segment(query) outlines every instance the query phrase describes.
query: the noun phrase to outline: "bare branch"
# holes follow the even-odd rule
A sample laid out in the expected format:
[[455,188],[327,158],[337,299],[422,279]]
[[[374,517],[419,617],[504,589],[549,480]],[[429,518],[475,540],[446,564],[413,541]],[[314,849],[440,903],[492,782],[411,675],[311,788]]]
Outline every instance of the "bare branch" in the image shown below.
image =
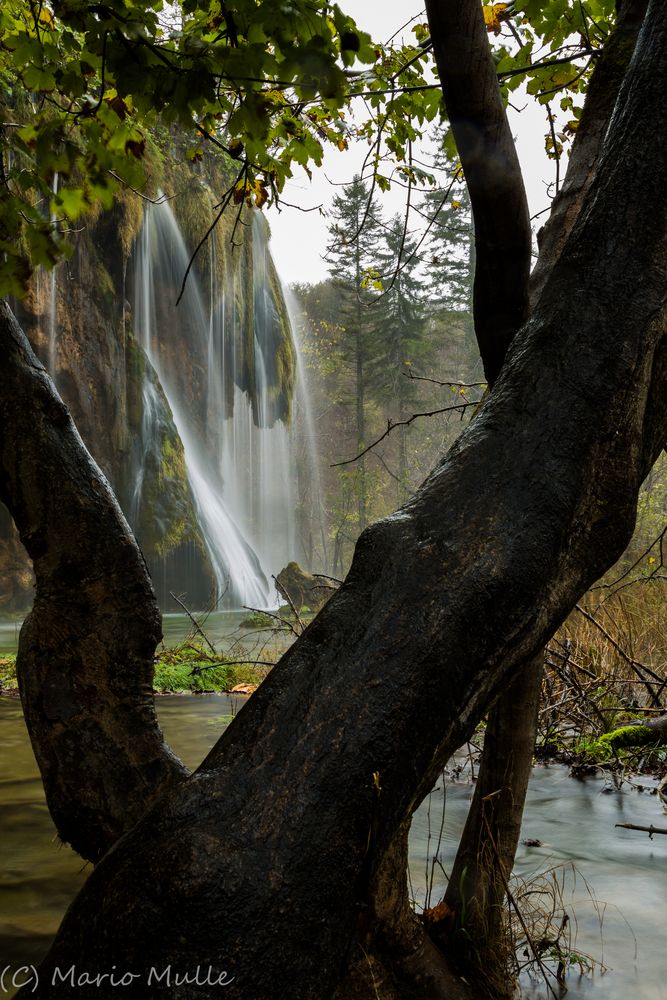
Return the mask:
[[459,381],[442,381],[429,377],[416,375],[409,369],[402,374],[412,380],[416,380],[428,382],[443,387],[470,388],[484,388],[488,386],[486,381],[466,383]]
[[297,637],[301,634],[288,619],[285,619],[278,615],[268,611],[247,606],[243,606],[243,609],[259,614],[265,615],[279,622],[283,628],[288,629]]
[[629,823],[618,823],[614,826],[618,828],[623,828],[635,831],[646,832],[649,834],[649,839],[652,839],[654,834],[667,834],[667,829],[654,827],[652,824],[648,827]]
[[429,417],[448,412],[457,411],[463,415],[464,411],[469,407],[479,405],[479,401],[473,401],[471,402],[465,402],[427,412],[420,412],[412,414],[408,419],[394,422],[388,420],[388,425],[386,431],[371,444],[353,458],[336,463],[332,463],[329,467],[333,468],[342,466],[356,462],[374,448],[394,430],[399,427],[404,426],[409,426],[415,420],[422,417]]
[[[179,293],[175,305],[179,304],[182,298],[190,271],[199,252],[219,222],[221,218],[231,201],[237,184],[247,173],[247,164],[244,164],[239,173],[235,182],[229,188],[222,201],[221,206],[214,220],[205,233],[197,245],[191,256],[185,271]],[[236,224],[232,236],[236,229]]]
[[272,578],[279,593],[283,595],[287,601],[294,616],[302,632],[305,628],[305,626],[299,615],[298,611],[296,608],[288,591],[279,584],[276,576],[272,574]]
[[177,595],[170,591],[170,596],[176,601],[186,614],[192,623],[195,630],[204,640],[211,650],[214,655],[217,655],[217,652],[200,625],[193,615],[181,599]]

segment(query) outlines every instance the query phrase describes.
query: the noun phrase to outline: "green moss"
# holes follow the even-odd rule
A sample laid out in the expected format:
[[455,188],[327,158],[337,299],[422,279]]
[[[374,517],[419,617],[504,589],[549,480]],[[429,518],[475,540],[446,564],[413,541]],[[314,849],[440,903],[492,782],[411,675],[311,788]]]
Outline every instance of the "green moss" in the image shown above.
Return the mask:
[[207,653],[198,643],[188,643],[174,649],[162,650],[156,658],[154,682],[154,690],[161,692],[177,692],[190,691],[194,692],[213,691],[222,692],[229,691],[238,684],[260,684],[267,671],[258,668],[252,664],[228,663],[226,656]]
[[240,624],[240,628],[272,628],[278,625],[275,618],[262,612],[258,611],[259,612],[254,612],[245,618]]
[[588,740],[579,748],[597,762],[604,762],[617,758],[623,749],[634,749],[651,745],[656,745],[660,742],[653,730],[640,724],[631,724],[606,733],[594,740]]
[[98,259],[96,270],[97,286],[96,290],[109,301],[115,301],[117,293],[114,282],[105,265]]
[[133,192],[122,187],[116,195],[114,201],[114,209],[116,216],[116,224],[124,262],[128,260],[132,251],[134,244],[142,226],[144,214],[144,204],[142,199]]
[[[167,400],[153,370],[135,337],[129,332],[126,341],[126,358],[128,419],[131,427],[142,427],[144,401],[143,388],[145,379],[151,379],[161,402],[158,435],[148,452],[142,456],[144,475],[140,523],[135,526],[143,548],[149,558],[155,555],[163,557],[185,542],[192,541],[199,543],[200,535],[188,479],[183,446],[173,421]],[[134,468],[129,468],[129,483],[125,492],[130,493],[134,483]]]
[[[250,663],[245,664],[229,663],[223,655],[215,656],[205,651],[200,645],[193,643],[173,649],[163,649],[156,657],[153,687],[156,692],[164,693],[213,691],[218,692],[229,691],[238,684],[260,684],[266,674],[266,669],[259,668]],[[0,655],[0,692],[16,692],[18,688],[16,676],[16,655]]]
[[12,654],[7,654],[0,657],[0,691],[5,692],[9,691],[13,692],[18,690],[16,675],[16,656]]

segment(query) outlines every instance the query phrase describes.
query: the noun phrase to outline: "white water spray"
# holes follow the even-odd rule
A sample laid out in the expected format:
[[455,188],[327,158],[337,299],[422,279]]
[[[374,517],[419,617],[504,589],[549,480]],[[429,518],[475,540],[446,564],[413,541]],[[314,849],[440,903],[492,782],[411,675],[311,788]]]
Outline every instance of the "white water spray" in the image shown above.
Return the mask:
[[[238,272],[227,267],[224,286],[219,288],[214,246],[210,251],[211,286],[204,291],[194,270],[190,273],[180,306],[173,305],[190,257],[169,204],[148,205],[136,256],[134,317],[136,333],[166,395],[184,450],[188,476],[206,549],[216,577],[217,599],[231,606],[271,607],[277,602],[271,578],[290,560],[300,557],[295,530],[294,485],[296,478],[296,440],[290,429],[275,414],[275,340],[280,323],[269,275],[266,241],[261,225],[253,223],[253,358],[238,358],[242,334],[238,303]],[[142,440],[146,449],[158,434],[161,402],[156,382],[147,375],[143,391]],[[138,523],[144,487],[144,466],[137,471],[132,507],[133,523]],[[253,396],[247,390],[249,361],[252,365]]]

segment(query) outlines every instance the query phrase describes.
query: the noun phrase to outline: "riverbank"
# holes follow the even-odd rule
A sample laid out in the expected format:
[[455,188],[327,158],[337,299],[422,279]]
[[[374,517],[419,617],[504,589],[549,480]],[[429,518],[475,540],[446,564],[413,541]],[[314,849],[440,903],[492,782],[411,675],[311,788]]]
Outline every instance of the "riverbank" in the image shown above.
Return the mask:
[[[271,668],[270,660],[263,663],[241,660],[233,660],[228,656],[207,650],[203,644],[192,641],[171,649],[161,649],[156,656],[153,689],[156,694],[176,694],[227,693],[250,694],[261,682]],[[0,695],[18,696],[15,654],[0,655]]]

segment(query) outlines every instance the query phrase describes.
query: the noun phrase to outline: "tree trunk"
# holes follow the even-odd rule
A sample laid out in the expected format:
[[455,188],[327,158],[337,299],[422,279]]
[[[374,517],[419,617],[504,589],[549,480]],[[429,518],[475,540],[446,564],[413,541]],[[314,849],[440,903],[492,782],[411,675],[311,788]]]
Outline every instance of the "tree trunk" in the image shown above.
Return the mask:
[[[464,742],[502,689],[533,659],[582,593],[619,556],[631,536],[639,486],[667,437],[667,166],[662,147],[667,124],[667,7],[653,0],[604,148],[578,221],[545,284],[532,318],[513,341],[492,395],[415,497],[391,517],[365,530],[358,543],[352,568],[342,587],[256,692],[194,775],[170,788],[100,862],[67,914],[43,967],[36,997],[100,997],[98,984],[61,982],[62,974],[125,972],[136,975],[125,996],[205,999],[221,993],[210,981],[225,970],[234,979],[223,994],[231,998],[325,1000],[335,992],[359,946],[390,969],[396,943],[391,989],[400,996],[402,976],[411,978],[418,996],[431,998],[466,993],[410,916],[400,861],[409,818],[453,751]],[[62,557],[57,583],[72,601],[86,588],[85,564],[68,573],[72,534],[60,523]],[[85,787],[104,776],[103,761],[93,754]],[[175,984],[175,974],[195,973],[207,984]],[[32,371],[25,365],[16,379],[18,396]],[[80,729],[81,714],[72,713],[67,731]],[[12,493],[15,515],[25,501]],[[660,200],[649,205],[645,192],[655,191]],[[24,518],[21,535],[33,542]],[[112,726],[126,728],[117,712]]]
[[[355,251],[356,255],[356,283],[355,287],[356,301],[355,348],[355,390],[356,442],[357,454],[366,448],[365,433],[365,373],[364,369],[365,355],[362,308],[360,299],[362,278],[359,257],[359,242],[357,242]],[[358,528],[360,534],[367,527],[367,508],[365,455],[358,461]]]
[[[324,1000],[335,991],[359,937],[382,946],[393,930],[374,914],[375,900],[386,903],[383,868],[410,816],[453,751],[464,742],[497,695],[539,651],[581,594],[620,555],[632,533],[638,488],[667,437],[667,198],[667,164],[661,146],[667,123],[667,7],[653,1],[583,211],[547,282],[531,320],[516,337],[492,395],[415,497],[393,516],[367,529],[359,540],[348,579],[235,719],[195,775],[167,793],[100,863],[68,912],[43,970],[38,996],[67,996],[70,987],[51,986],[55,969],[131,969],[139,978],[127,996],[214,997],[220,988],[166,985],[146,991],[151,968],[182,971],[211,967],[235,977],[225,996]],[[76,996],[98,996],[97,986],[83,987]],[[644,192],[660,192],[661,201],[649,205]]]
[[[533,761],[543,668],[543,652],[517,675],[501,694],[489,713],[480,768],[472,802],[444,899],[454,916],[457,947],[466,954],[466,961],[489,985],[489,992],[497,996],[514,996],[514,984],[507,982],[504,940],[504,916],[506,892],[519,840],[524,803]],[[483,959],[479,960],[479,942],[484,942]]]
[[[489,716],[480,774],[445,899],[457,922],[457,939],[467,963],[495,996],[514,989],[505,979],[506,956],[502,940],[502,914],[508,878],[513,866],[535,741],[543,655],[538,662],[500,695]],[[539,235],[540,255],[530,279],[530,298],[534,305],[573,228],[595,174],[604,136],[647,9],[647,0],[628,0],[620,4],[617,22],[598,61],[588,89],[586,103],[569,162],[565,182],[553,205],[549,220]],[[480,217],[485,219],[490,207],[477,178],[476,146],[469,147],[463,134],[462,162],[472,175],[471,195]],[[467,118],[463,102],[471,99],[468,93],[460,94],[462,81],[455,78],[456,98],[451,102],[462,117]],[[471,20],[480,30],[479,11],[471,11]],[[445,76],[443,86],[446,92],[450,81]],[[482,939],[485,943],[481,953],[477,944]],[[478,99],[473,91],[472,103]]]
[[648,0],[624,0],[616,4],[619,10],[616,24],[607,41],[593,73],[586,97],[586,101],[575,137],[563,185],[553,202],[548,221],[538,234],[539,256],[530,281],[530,294],[532,302],[536,302],[553,265],[565,245],[579,214],[595,174],[602,145],[616,100],[636,44],[638,34],[646,12]]
[[16,669],[26,722],[44,783],[47,801],[60,837],[86,858],[95,861],[142,816],[151,801],[173,782],[187,775],[186,769],[165,746],[156,720],[152,693],[153,653],[161,636],[160,617],[144,562],[106,479],[90,457],[52,383],[30,347],[6,303],[0,301],[0,496],[12,513],[24,545],[33,561],[36,583],[34,606],[21,631]]
[[493,385],[501,369],[506,352],[518,329],[528,316],[529,303],[528,290],[532,239],[528,207],[519,161],[498,86],[496,64],[490,49],[481,5],[467,0],[426,0],[426,8],[437,67],[449,119],[461,160],[472,205],[475,240],[475,263],[473,297],[475,331],[487,381]]

